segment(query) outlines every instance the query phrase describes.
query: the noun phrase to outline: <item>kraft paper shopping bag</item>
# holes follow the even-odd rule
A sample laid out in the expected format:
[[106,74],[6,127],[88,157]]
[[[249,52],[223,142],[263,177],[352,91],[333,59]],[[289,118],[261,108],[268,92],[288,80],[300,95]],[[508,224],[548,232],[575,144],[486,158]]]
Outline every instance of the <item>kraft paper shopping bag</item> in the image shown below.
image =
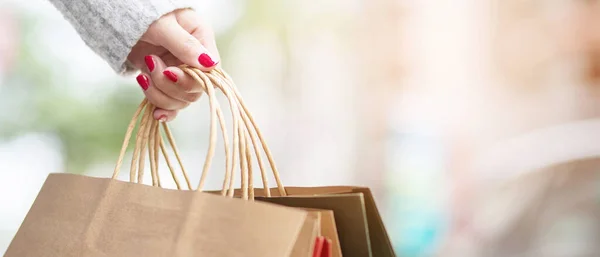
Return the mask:
[[[275,188],[268,190],[261,188],[255,188],[254,194],[257,200],[293,207],[325,209],[333,211],[343,256],[350,257],[361,257],[365,256],[382,257],[396,256],[390,240],[372,195],[369,188],[348,186],[330,186],[326,187],[285,187],[287,196],[280,196],[280,191]],[[235,194],[241,194],[242,190],[236,190]]]
[[[312,208],[328,209],[333,210],[336,221],[341,243],[343,245],[342,236],[347,230],[354,229],[352,223],[343,224],[339,224],[342,219],[349,219],[350,217],[364,215],[365,230],[368,235],[369,256],[378,257],[389,257],[396,256],[386,229],[370,189],[365,187],[347,186],[328,186],[324,187],[286,187],[287,197],[308,198],[314,200],[301,200]],[[353,201],[355,205],[359,201],[363,207],[361,215],[357,212],[348,212],[344,210],[351,208]],[[357,200],[347,202],[339,201],[340,196],[353,197]],[[345,241],[355,242],[362,237],[357,234]],[[274,195],[278,193],[274,190],[272,190]],[[343,252],[344,256],[354,256],[352,255],[347,255]],[[292,206],[292,204],[289,205],[284,203],[283,205]],[[287,200],[292,202],[297,200]]]
[[[147,257],[162,256],[238,256],[275,257],[288,256],[297,241],[309,242],[317,235],[300,233],[305,230],[314,231],[316,226],[315,220],[308,220],[304,211],[256,202],[251,202],[193,191],[178,191],[102,178],[97,178],[68,174],[51,174],[46,181],[35,202],[6,252],[6,257],[64,257],[103,256],[120,257],[143,256]],[[297,253],[293,256],[304,256]]]

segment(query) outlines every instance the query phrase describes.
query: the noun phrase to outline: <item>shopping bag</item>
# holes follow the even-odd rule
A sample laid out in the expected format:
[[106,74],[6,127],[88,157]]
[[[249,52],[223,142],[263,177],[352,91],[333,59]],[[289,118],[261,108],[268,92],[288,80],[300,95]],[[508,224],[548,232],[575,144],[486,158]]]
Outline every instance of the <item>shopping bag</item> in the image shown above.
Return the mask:
[[[94,257],[98,256],[123,257],[139,256],[150,257],[159,256],[254,257],[309,257],[313,256],[314,244],[318,234],[319,220],[309,215],[306,211],[257,201],[253,201],[251,145],[255,150],[258,157],[260,143],[268,158],[281,195],[286,195],[268,148],[260,132],[229,77],[220,68],[208,73],[184,67],[184,71],[202,84],[209,99],[211,119],[208,151],[198,187],[194,190],[184,168],[168,126],[153,119],[154,106],[145,99],[140,105],[127,129],[124,142],[112,178],[95,178],[70,174],[50,174],[17,233],[6,252],[5,257]],[[222,131],[226,160],[223,187],[220,196],[201,192],[215,152],[217,120]],[[140,116],[131,165],[129,182],[116,181],[130,138]],[[222,112],[215,97],[215,87],[227,97],[233,118],[233,147],[230,146]],[[158,162],[161,152],[170,171],[177,188],[186,190],[171,190],[162,188]],[[185,183],[181,183],[168,156],[165,141],[169,143],[180,166]],[[242,187],[240,199],[233,199],[233,184],[238,159]],[[145,185],[143,181],[147,155],[153,186]],[[261,168],[261,175],[266,180],[266,175]]]
[[192,191],[177,191],[108,179],[69,174],[50,174],[32,207],[6,253],[5,257],[38,257],[51,256],[62,257],[109,256],[114,257],[151,256],[287,256],[296,242],[314,240],[314,235],[299,234],[304,226],[315,227],[314,223],[307,223],[305,213],[299,210],[230,198]]
[[[312,208],[332,210],[334,214],[336,227],[340,243],[342,255],[346,257],[362,257],[366,256],[383,257],[396,256],[390,240],[378,210],[371,192],[369,188],[348,186],[327,186],[325,187],[285,187],[286,195],[282,197],[277,187],[266,190],[262,188],[254,188],[254,195],[256,200],[292,207]],[[236,190],[235,195],[242,194],[242,190]]]

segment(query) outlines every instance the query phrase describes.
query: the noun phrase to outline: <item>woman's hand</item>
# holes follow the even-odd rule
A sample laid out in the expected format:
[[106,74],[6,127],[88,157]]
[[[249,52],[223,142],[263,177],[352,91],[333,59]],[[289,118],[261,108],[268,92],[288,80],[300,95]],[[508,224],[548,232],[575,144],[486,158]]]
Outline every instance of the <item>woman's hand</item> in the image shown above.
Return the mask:
[[204,71],[209,71],[217,65],[220,59],[216,45],[213,31],[207,23],[203,22],[195,11],[188,9],[182,9],[165,15],[151,25],[129,54],[128,60],[143,72],[136,79],[149,101],[158,107],[154,113],[154,118],[161,121],[170,121],[177,115],[177,111],[186,107],[192,102],[198,100],[203,91],[200,85],[176,66],[183,64],[195,67]]

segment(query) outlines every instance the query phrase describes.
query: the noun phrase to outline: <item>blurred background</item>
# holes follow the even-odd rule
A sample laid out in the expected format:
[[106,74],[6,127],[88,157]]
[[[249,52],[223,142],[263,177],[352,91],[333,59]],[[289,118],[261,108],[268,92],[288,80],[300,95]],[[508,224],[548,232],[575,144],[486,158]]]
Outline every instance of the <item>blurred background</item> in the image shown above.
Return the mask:
[[[225,70],[232,75],[259,123],[276,159],[286,185],[360,185],[371,186],[399,256],[430,256],[442,253],[449,245],[460,250],[482,234],[473,231],[474,215],[479,197],[507,179],[557,163],[600,156],[595,119],[600,118],[600,0],[451,0],[322,0],[318,4],[295,0],[198,0],[197,9],[214,25]],[[110,177],[127,124],[143,95],[132,77],[119,77],[84,44],[70,25],[47,0],[0,0],[0,253],[6,249],[49,173],[64,172]],[[208,108],[205,99],[182,112],[171,126],[192,179],[198,179],[208,141]],[[216,164],[207,187],[220,189],[221,171]],[[598,226],[599,213],[580,217]],[[497,209],[495,216],[508,216],[513,206]],[[581,130],[548,131],[573,124]],[[563,143],[577,135],[577,143]],[[567,236],[582,233],[574,228]],[[600,239],[600,234],[591,234],[590,239]],[[496,204],[493,197],[483,201]]]

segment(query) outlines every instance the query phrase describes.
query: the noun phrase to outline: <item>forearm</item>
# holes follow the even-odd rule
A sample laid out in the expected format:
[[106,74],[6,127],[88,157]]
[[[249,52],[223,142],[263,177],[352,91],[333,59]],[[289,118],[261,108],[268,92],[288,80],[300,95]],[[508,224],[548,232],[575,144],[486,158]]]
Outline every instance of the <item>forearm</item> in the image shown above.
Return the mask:
[[182,0],[60,0],[49,0],[73,26],[87,45],[107,62],[117,72],[122,74],[134,71],[134,67],[127,62],[127,57],[133,47],[152,23],[163,15],[180,8],[190,8],[190,1]]

